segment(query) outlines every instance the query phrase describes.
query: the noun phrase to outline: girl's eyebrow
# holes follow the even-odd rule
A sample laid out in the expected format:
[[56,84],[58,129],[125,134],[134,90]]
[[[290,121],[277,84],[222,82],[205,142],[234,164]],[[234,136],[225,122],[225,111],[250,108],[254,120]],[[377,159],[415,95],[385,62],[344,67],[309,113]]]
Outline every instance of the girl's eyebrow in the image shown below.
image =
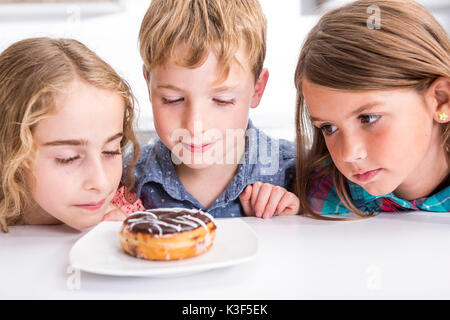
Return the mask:
[[382,102],[374,101],[376,102],[372,102],[365,104],[349,114],[347,117],[348,118],[353,116],[358,115],[375,107],[382,104]]
[[[382,104],[382,102],[374,101],[376,102],[371,102],[363,105],[357,109],[346,116],[346,120],[347,119],[353,116],[360,114],[373,108],[377,106]],[[327,121],[316,117],[310,116],[311,121]]]
[[[65,145],[72,146],[84,146],[88,145],[88,141],[84,139],[71,139],[69,140],[57,140],[44,143],[43,146],[61,146]],[[121,132],[112,136],[106,140],[105,144],[115,140],[123,137],[123,133]]]

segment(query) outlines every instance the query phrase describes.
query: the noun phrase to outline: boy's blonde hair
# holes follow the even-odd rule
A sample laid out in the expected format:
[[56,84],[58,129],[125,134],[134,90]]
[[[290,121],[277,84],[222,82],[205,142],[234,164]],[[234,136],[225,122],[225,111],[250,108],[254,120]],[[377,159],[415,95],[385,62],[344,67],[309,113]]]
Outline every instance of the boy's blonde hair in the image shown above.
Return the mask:
[[55,111],[56,107],[53,100],[55,96],[75,79],[79,79],[99,88],[110,90],[122,96],[124,100],[125,110],[123,129],[124,136],[121,144],[122,150],[130,141],[133,147],[134,158],[127,170],[127,175],[130,187],[133,183],[133,168],[139,153],[139,147],[133,130],[134,108],[134,97],[128,84],[105,62],[80,42],[70,39],[33,38],[16,42],[0,54],[0,112],[1,116],[0,137],[0,161],[1,165],[0,178],[0,227],[4,232],[8,231],[7,225],[22,223],[23,213],[33,202],[26,183],[26,178],[30,171],[29,161],[36,150],[36,146],[33,141],[32,132],[37,123]]
[[241,47],[245,48],[251,69],[256,82],[262,70],[266,51],[266,20],[258,0],[153,0],[142,22],[139,37],[141,56],[144,62],[145,69],[149,71],[156,66],[165,64],[173,55],[174,49],[179,45],[183,45],[187,48],[185,56],[175,63],[181,66],[191,68],[201,65],[207,57],[208,51],[213,50],[217,54],[221,71],[219,81],[226,79],[230,68],[230,64]]
[[[421,91],[427,89],[439,76],[450,78],[450,43],[446,32],[427,10],[413,1],[405,0],[359,0],[326,13],[309,33],[301,51],[295,75],[295,82],[297,90],[296,116],[297,176],[296,186],[301,205],[301,211],[317,216],[309,206],[308,195],[311,180],[332,174],[335,188],[340,199],[349,210],[361,216],[365,216],[352,202],[348,193],[346,180],[333,163],[321,131],[312,125],[302,91],[302,82],[305,78],[316,84],[334,89],[356,91],[379,90],[402,88],[409,88]],[[380,29],[368,28],[368,19],[371,14],[368,8],[372,6],[379,10],[381,19]],[[443,148],[450,154],[450,123],[442,125]]]

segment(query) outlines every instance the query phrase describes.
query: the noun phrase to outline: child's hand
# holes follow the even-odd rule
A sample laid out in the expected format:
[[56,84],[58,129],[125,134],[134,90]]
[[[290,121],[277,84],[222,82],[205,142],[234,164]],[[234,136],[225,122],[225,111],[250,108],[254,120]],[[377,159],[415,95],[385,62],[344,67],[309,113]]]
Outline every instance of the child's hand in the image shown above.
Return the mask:
[[246,215],[264,218],[270,218],[274,215],[290,215],[297,214],[299,209],[299,200],[297,196],[282,187],[266,183],[257,182],[252,185],[248,185],[244,190],[239,197],[243,208]]
[[123,211],[112,203],[110,203],[107,209],[107,211],[102,220],[103,221],[122,221],[126,219],[127,217]]

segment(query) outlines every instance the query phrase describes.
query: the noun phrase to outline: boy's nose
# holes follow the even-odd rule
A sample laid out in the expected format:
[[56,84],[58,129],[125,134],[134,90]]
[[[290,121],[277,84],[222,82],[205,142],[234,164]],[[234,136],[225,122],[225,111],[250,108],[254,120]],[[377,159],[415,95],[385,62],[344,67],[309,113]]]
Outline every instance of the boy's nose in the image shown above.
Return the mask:
[[367,155],[366,145],[363,138],[357,135],[343,135],[341,146],[341,153],[342,161],[350,163],[365,159]]
[[208,115],[206,110],[199,105],[195,105],[191,104],[186,110],[183,121],[184,128],[189,131],[192,137],[200,136],[205,131],[205,127],[207,120]]

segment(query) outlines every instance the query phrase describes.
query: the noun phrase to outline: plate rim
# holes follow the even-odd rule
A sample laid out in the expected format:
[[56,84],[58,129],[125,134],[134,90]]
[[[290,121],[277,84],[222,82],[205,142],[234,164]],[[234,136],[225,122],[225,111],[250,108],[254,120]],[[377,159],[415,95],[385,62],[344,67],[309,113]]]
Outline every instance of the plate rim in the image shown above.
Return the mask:
[[241,264],[253,260],[257,255],[259,251],[259,239],[255,231],[241,218],[218,218],[215,220],[219,227],[223,222],[227,223],[232,221],[241,224],[249,233],[254,240],[254,245],[255,247],[252,253],[246,256],[227,260],[220,262],[182,266],[164,269],[164,268],[141,270],[130,270],[126,271],[120,270],[112,270],[95,268],[89,267],[89,265],[79,263],[75,260],[74,255],[80,242],[88,235],[96,231],[96,229],[103,228],[107,224],[115,224],[120,225],[123,223],[119,221],[108,221],[102,222],[86,233],[73,244],[69,253],[69,262],[71,267],[90,273],[109,276],[130,277],[174,277],[180,275],[190,274],[202,272],[210,270],[224,268]]

